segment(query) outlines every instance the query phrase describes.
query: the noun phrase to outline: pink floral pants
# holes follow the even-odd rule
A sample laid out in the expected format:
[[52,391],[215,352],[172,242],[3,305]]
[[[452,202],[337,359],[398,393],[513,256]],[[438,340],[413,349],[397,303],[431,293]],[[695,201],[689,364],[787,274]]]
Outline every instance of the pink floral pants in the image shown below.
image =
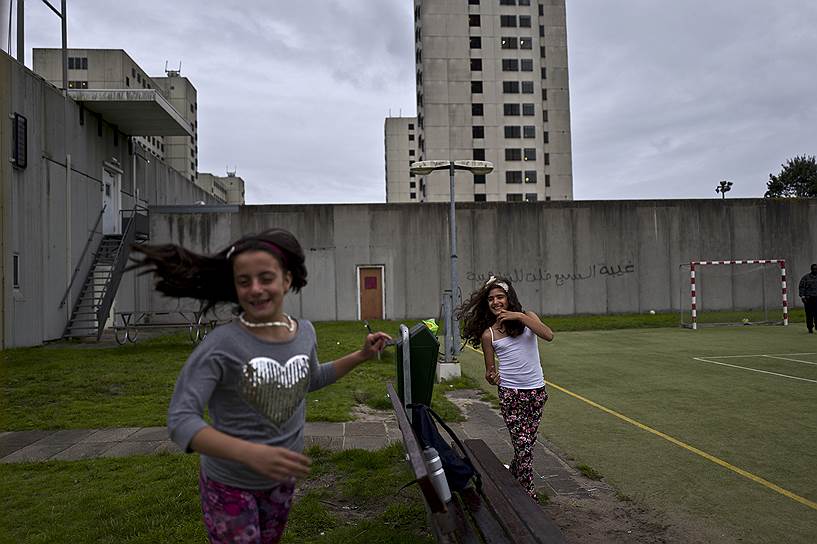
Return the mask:
[[228,543],[253,544],[277,543],[282,537],[291,507],[294,485],[285,483],[268,490],[244,490],[208,479],[200,470],[200,496],[204,520],[210,542],[214,544]]
[[509,468],[514,477],[518,480],[531,496],[535,498],[535,490],[533,484],[533,449],[536,443],[539,425],[543,409],[548,397],[546,387],[535,389],[512,389],[499,386],[498,390],[501,412],[509,432],[514,450],[514,456]]

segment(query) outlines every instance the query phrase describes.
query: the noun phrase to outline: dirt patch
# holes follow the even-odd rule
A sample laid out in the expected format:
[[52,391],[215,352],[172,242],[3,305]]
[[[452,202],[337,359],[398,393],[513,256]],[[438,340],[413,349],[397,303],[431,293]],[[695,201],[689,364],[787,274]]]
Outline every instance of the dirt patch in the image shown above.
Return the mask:
[[354,421],[367,422],[381,422],[396,421],[396,416],[392,410],[377,410],[362,404],[357,404],[350,410]]

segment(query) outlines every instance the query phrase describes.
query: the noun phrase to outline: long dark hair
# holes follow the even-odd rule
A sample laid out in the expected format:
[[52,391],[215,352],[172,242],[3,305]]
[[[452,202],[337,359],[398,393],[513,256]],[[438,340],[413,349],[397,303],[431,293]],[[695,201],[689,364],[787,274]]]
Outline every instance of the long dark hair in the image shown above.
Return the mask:
[[204,312],[221,302],[238,303],[233,276],[233,260],[238,254],[252,250],[266,251],[277,259],[283,270],[290,272],[292,278],[291,287],[296,293],[307,284],[307,273],[303,249],[293,234],[284,229],[276,228],[243,237],[214,255],[198,254],[176,244],[144,245],[132,245],[132,251],[141,254],[142,258],[131,257],[134,262],[127,270],[140,270],[139,275],[153,273],[156,279],[155,288],[165,296],[180,298],[193,298],[202,301]]
[[[521,312],[522,308],[514,288],[508,279],[500,277],[496,278],[492,277],[490,281],[472,293],[467,301],[457,308],[456,313],[457,318],[463,323],[462,338],[475,347],[480,347],[482,334],[495,323],[496,317],[491,311],[488,304],[488,295],[491,289],[499,287],[506,292],[509,311]],[[504,322],[503,326],[508,336],[516,337],[523,333],[525,327],[519,320],[509,320]],[[507,285],[507,289],[500,285],[500,283]]]

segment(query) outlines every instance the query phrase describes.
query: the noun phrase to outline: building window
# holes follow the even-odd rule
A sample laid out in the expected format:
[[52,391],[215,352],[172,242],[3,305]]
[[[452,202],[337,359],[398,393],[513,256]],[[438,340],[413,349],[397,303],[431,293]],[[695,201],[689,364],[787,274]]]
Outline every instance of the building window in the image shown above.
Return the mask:
[[530,37],[520,37],[519,40],[519,49],[528,49],[528,50],[532,48],[532,41]]
[[524,28],[530,28],[531,26],[531,17],[527,15],[520,15],[518,19],[519,19],[519,27]]
[[408,136],[408,140],[410,141],[414,141],[415,137],[415,135],[413,134],[409,134]]
[[551,199],[551,197],[550,196],[546,196],[545,199],[546,201],[550,201]]
[[520,105],[516,104],[506,103],[503,107],[503,112],[505,116],[520,116]]
[[543,116],[542,114],[543,120],[543,122],[548,122],[548,110],[543,110]]
[[475,193],[474,196],[474,202],[486,202],[486,194],[482,193]]
[[416,181],[411,181],[410,184],[410,189],[415,189],[416,187]]
[[538,198],[536,193],[526,193],[525,196],[525,201],[528,202],[537,202]]
[[409,123],[408,125],[408,129],[410,130],[414,130],[414,125],[413,123]]
[[534,148],[526,148],[525,147],[524,152],[523,160],[528,161],[536,160],[536,149]]
[[529,139],[535,138],[535,126],[524,126],[523,129],[523,137]]
[[471,92],[474,94],[479,94],[483,92],[483,82],[481,81],[472,81],[471,84]]
[[472,137],[476,139],[480,139],[484,138],[484,126],[473,126],[472,129]]
[[486,182],[486,175],[482,174],[475,174],[473,177],[474,184],[485,184]]
[[551,185],[551,178],[550,174],[546,174],[545,177],[545,187],[550,187]]
[[20,289],[20,261],[19,254],[15,253],[13,255],[13,289]]
[[530,4],[530,0],[518,0],[518,5],[523,6],[529,6]]
[[482,71],[482,59],[478,58],[473,58],[471,59],[470,60],[470,69],[473,71]]
[[516,5],[516,0],[500,0],[500,5],[504,5],[506,6],[510,5],[511,6]]
[[479,5],[480,3],[480,1],[478,0],[469,0],[469,5]]
[[524,195],[520,194],[511,193],[506,195],[506,201],[509,202],[522,202],[523,200],[523,196]]
[[501,49],[518,49],[518,41],[516,37],[501,37]]
[[521,70],[524,72],[532,72],[533,70],[533,63],[532,59],[521,59]]
[[539,25],[539,35],[540,37],[544,37],[545,35],[545,30],[544,25]]
[[470,48],[473,49],[481,49],[481,37],[477,36],[473,36],[471,37],[470,38]]
[[549,165],[550,163],[550,154],[548,153],[544,153],[544,163],[545,165]]
[[543,134],[543,141],[545,144],[549,143],[549,133],[548,131],[544,131]]
[[410,192],[410,199],[416,199],[416,192]]
[[547,101],[548,97],[547,90],[548,89],[544,88],[542,90],[542,99],[543,101]]
[[525,116],[533,116],[535,113],[535,105],[532,103],[526,103],[522,104],[522,114]]
[[533,82],[531,81],[522,81],[521,83],[521,87],[522,93],[527,94],[532,94],[534,91]]
[[540,3],[538,6],[538,15],[540,16],[544,16],[544,8],[543,4]]
[[521,137],[521,131],[519,126],[504,126],[504,137],[507,139],[515,139]]
[[547,69],[546,67],[542,67],[541,70],[541,78],[543,79],[547,79]]
[[480,25],[480,15],[478,14],[470,14],[469,17],[469,26],[472,27],[479,27]]
[[416,150],[413,149],[409,150],[409,155],[410,157],[414,157],[415,155],[415,151]]
[[517,148],[509,148],[505,150],[505,161],[520,161],[522,158],[522,150]]
[[502,59],[502,71],[508,72],[515,71],[519,71],[519,64],[518,59]]
[[475,103],[473,104],[472,105],[472,116],[483,116],[484,114],[484,107],[482,103]]
[[540,57],[542,58],[546,58],[546,47],[544,46],[540,46]]
[[130,85],[130,79],[127,75],[126,77],[126,86],[129,87]]
[[500,15],[500,27],[517,27],[517,19],[515,15]]
[[519,94],[519,81],[503,81],[503,93],[508,94]]
[[485,159],[485,149],[483,148],[474,148],[473,151],[473,160],[479,160],[484,161]]
[[537,181],[537,172],[533,170],[528,170],[530,171],[525,171],[524,174],[525,183],[536,183]]
[[505,171],[506,183],[511,184],[522,184],[522,171]]

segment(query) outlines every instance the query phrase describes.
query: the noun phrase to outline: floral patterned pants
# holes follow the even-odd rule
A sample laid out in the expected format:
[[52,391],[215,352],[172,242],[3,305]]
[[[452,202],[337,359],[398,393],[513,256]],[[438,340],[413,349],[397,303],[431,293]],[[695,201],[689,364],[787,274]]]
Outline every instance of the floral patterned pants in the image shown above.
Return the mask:
[[294,484],[283,483],[269,490],[244,490],[208,479],[200,470],[200,496],[204,520],[210,542],[214,544],[228,543],[255,544],[278,543],[283,534],[291,506],[294,489]]
[[501,412],[507,427],[509,431],[514,450],[514,457],[509,468],[513,476],[518,480],[531,496],[535,498],[535,492],[533,484],[533,449],[536,443],[539,425],[543,409],[548,397],[546,387],[535,389],[512,389],[499,386],[498,390]]

